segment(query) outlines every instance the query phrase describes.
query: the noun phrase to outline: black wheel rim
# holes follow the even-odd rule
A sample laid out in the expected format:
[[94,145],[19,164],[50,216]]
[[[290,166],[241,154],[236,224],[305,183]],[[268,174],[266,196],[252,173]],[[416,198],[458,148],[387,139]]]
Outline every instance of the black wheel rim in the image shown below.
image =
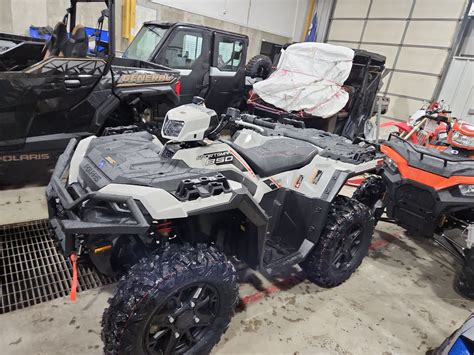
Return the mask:
[[358,253],[361,248],[363,230],[361,225],[354,225],[344,237],[340,239],[336,248],[333,259],[332,265],[336,271],[344,271],[351,268],[357,258],[356,257]]
[[180,354],[188,351],[207,335],[215,320],[219,307],[219,295],[217,291],[213,286],[203,283],[196,283],[184,287],[176,291],[169,296],[154,310],[152,315],[149,319],[145,328],[144,339],[144,347],[149,354]]

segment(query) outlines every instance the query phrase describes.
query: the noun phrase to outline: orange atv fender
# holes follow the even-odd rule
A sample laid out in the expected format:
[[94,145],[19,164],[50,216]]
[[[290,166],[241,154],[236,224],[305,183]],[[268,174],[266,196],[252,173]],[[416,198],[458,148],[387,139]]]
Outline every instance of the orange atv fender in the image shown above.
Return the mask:
[[474,177],[468,176],[452,176],[448,178],[425,171],[408,165],[407,160],[397,152],[391,148],[385,145],[381,145],[381,151],[388,157],[394,161],[399,171],[402,178],[418,182],[426,186],[429,186],[436,190],[440,190],[462,184],[474,184]]

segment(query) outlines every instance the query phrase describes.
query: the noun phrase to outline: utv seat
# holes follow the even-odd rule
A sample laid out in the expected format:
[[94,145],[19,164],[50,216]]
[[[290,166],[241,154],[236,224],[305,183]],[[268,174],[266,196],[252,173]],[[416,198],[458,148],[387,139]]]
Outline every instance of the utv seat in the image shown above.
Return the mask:
[[249,148],[244,148],[234,143],[229,142],[234,150],[236,150],[245,160],[254,172],[261,177],[268,177],[286,171],[298,169],[310,163],[318,152],[318,148],[311,144],[306,142],[284,137],[280,138],[274,138],[266,141],[260,146]]
[[349,96],[348,100],[346,104],[336,115],[337,115],[337,119],[344,119],[348,117],[351,110],[352,104],[354,100],[355,90],[355,88],[351,86],[343,86],[342,89],[347,92]]
[[73,30],[71,34],[71,38],[67,42],[65,51],[64,55],[67,57],[80,58],[85,58],[87,55],[89,43],[89,39],[84,26],[80,25],[76,25]]
[[46,59],[51,56],[57,56],[64,55],[65,50],[68,39],[67,28],[64,22],[58,22],[55,26],[51,36],[45,45],[43,59]]

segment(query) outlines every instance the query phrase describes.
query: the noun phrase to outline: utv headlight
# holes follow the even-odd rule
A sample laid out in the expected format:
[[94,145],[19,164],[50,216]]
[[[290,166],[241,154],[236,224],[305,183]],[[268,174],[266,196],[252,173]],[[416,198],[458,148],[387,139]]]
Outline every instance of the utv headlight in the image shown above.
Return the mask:
[[474,196],[474,185],[470,185],[464,184],[458,186],[462,195],[469,196]]
[[174,137],[178,137],[185,123],[184,121],[174,120],[167,119],[164,124],[162,132],[163,136]]
[[456,144],[465,147],[473,148],[474,150],[474,137],[472,137],[464,135],[458,131],[454,131],[452,134],[451,140]]

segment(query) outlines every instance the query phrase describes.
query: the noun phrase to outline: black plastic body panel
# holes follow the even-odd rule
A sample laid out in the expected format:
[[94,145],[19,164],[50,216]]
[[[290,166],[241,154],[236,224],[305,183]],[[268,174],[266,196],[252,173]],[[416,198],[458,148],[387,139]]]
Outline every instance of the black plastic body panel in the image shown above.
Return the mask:
[[435,232],[438,227],[441,216],[445,215],[449,216],[464,211],[474,211],[474,200],[472,196],[463,196],[460,191],[458,186],[454,186],[450,188],[437,191],[429,186],[421,184],[411,180],[403,179],[398,171],[394,172],[390,168],[386,167],[383,171],[382,175],[387,187],[384,202],[386,209],[387,216],[392,219],[396,220],[399,225],[409,230],[415,231],[420,234],[430,236]]
[[[0,92],[4,93],[0,98],[0,186],[10,186],[19,183],[17,176],[25,176],[23,183],[43,184],[49,175],[50,170],[59,152],[65,148],[68,140],[73,137],[82,137],[93,134],[100,134],[106,125],[126,125],[132,123],[134,118],[130,109],[131,102],[137,98],[150,105],[165,104],[169,107],[175,107],[179,102],[179,97],[175,94],[174,86],[180,74],[156,64],[124,59],[115,59],[114,63],[121,64],[110,68],[104,60],[95,58],[75,58],[51,57],[21,71],[0,71]],[[44,156],[48,153],[49,159],[42,159],[47,164],[37,164],[36,156]],[[23,171],[38,169],[36,174],[24,174]],[[139,69],[146,69],[149,74],[141,75]],[[112,113],[123,112],[112,119]],[[60,137],[65,134],[66,140]],[[123,65],[135,65],[130,67]]]
[[298,249],[304,240],[307,239],[316,244],[318,241],[327,219],[327,215],[331,202],[320,199],[311,198],[290,189],[280,188],[265,194],[261,202],[262,207],[270,217],[269,232],[269,238],[285,238],[286,243],[291,244],[292,247]]

